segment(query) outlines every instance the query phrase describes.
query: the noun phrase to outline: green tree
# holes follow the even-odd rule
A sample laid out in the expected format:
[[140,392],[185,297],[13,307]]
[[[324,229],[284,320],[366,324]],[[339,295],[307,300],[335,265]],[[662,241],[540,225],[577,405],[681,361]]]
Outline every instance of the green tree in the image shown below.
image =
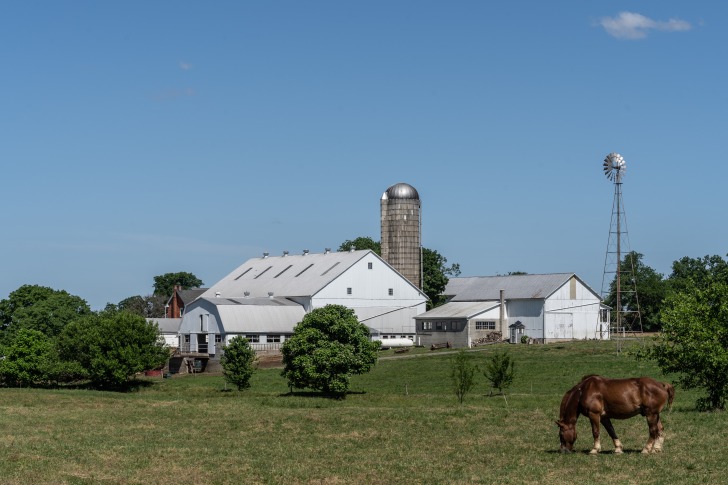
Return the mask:
[[36,285],[23,285],[9,295],[7,299],[0,301],[0,327],[3,339],[8,338],[10,334],[22,328],[37,330],[49,337],[56,337],[66,325],[82,316],[89,315],[91,311],[86,301],[65,291],[53,289]]
[[703,389],[707,395],[698,400],[697,407],[701,410],[710,410],[725,409],[728,396],[728,284],[717,275],[706,273],[695,282],[689,278],[681,282],[678,290],[670,290],[665,300],[661,314],[662,332],[656,337],[654,345],[640,350],[637,354],[638,358],[646,358],[654,360],[664,373],[678,373],[678,383],[687,389]]
[[515,377],[515,362],[512,360],[507,351],[497,352],[487,360],[483,369],[483,374],[491,385],[491,394],[493,389],[497,389],[502,394],[512,384]]
[[381,244],[379,241],[375,241],[369,237],[358,237],[353,240],[347,240],[342,243],[338,249],[338,251],[348,251],[352,249],[359,250],[371,249],[377,254],[381,256]]
[[105,311],[87,316],[66,326],[58,339],[59,356],[65,361],[78,362],[87,373],[92,385],[105,389],[123,389],[135,374],[146,370],[162,368],[169,356],[169,352],[160,338],[158,326],[137,315],[122,311]]
[[684,257],[674,262],[672,266],[672,272],[666,282],[668,291],[675,292],[681,292],[690,291],[694,288],[702,288],[709,284],[716,282],[721,282],[728,283],[728,261],[717,255],[712,255],[699,258]]
[[220,362],[223,369],[223,376],[226,381],[236,386],[240,390],[244,390],[250,388],[250,380],[255,369],[255,365],[256,355],[248,340],[241,336],[235,336],[227,345],[222,348],[224,352]]
[[148,295],[144,297],[137,295],[124,299],[117,304],[117,310],[124,311],[147,318],[162,318],[166,316],[166,305],[168,298],[161,295]]
[[422,248],[423,284],[423,292],[428,296],[429,300],[427,307],[428,310],[441,305],[446,302],[443,294],[449,280],[449,276],[456,277],[460,275],[460,267],[457,263],[447,266],[447,259],[435,250],[431,250],[426,248]]
[[154,295],[162,296],[168,298],[174,293],[174,285],[180,285],[182,289],[199,288],[205,284],[193,274],[189,272],[177,272],[175,273],[168,273],[154,277]]
[[290,388],[307,388],[319,390],[333,397],[344,398],[349,388],[351,376],[368,372],[375,365],[380,342],[371,342],[367,327],[359,322],[353,310],[340,305],[326,305],[325,307],[316,309],[304,316],[303,320],[295,327],[293,336],[283,344],[282,350],[284,369],[281,375],[287,379]]
[[464,351],[459,351],[453,359],[451,366],[451,378],[454,392],[460,404],[464,401],[465,395],[471,391],[475,383],[474,377],[476,372],[476,368],[471,359]]
[[[661,305],[666,293],[667,287],[663,276],[643,262],[643,254],[632,251],[624,256],[620,264],[621,307],[629,312],[624,314],[625,326],[638,329],[639,325],[637,311],[639,307],[643,331],[655,331],[660,329],[659,313]],[[610,285],[610,291],[604,303],[613,308],[617,308],[616,295],[616,275]],[[634,281],[630,278],[634,274]],[[612,315],[616,315],[613,310]]]

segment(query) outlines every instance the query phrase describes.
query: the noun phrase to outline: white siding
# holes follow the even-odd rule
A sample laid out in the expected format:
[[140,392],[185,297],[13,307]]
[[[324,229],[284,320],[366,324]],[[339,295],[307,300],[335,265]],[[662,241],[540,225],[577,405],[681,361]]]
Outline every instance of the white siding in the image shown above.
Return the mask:
[[571,283],[567,282],[545,301],[545,313],[544,320],[545,329],[544,339],[588,339],[599,338],[598,321],[600,301],[596,295],[581,283],[578,279],[574,279],[575,283],[575,294],[572,296]]

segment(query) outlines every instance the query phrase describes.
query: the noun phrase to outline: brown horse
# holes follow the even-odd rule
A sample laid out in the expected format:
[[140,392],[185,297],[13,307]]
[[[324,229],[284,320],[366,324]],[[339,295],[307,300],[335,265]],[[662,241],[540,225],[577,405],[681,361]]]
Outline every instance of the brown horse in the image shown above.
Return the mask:
[[649,439],[642,453],[661,452],[664,439],[663,427],[660,418],[660,413],[666,404],[671,406],[674,398],[674,387],[670,384],[657,381],[649,377],[618,379],[611,379],[595,375],[587,375],[563,396],[560,408],[560,418],[556,423],[560,429],[561,452],[573,452],[573,445],[577,438],[576,423],[579,413],[590,418],[594,440],[594,444],[590,454],[597,454],[601,450],[600,439],[600,423],[604,425],[615,446],[615,454],[622,454],[622,445],[615,432],[610,419],[626,419],[639,414],[646,417],[649,428]]

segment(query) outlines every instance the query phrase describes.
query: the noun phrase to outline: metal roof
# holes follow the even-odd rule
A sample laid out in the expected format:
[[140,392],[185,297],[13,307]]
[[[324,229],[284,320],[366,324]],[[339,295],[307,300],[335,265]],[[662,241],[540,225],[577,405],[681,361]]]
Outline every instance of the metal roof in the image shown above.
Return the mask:
[[386,190],[382,196],[382,200],[393,199],[412,199],[419,200],[419,195],[416,189],[412,186],[406,183],[398,183],[393,185]]
[[471,301],[463,302],[450,302],[428,311],[415,317],[417,319],[460,318],[470,319],[477,315],[499,306],[499,301],[494,301],[483,301],[475,302]]
[[573,273],[556,273],[552,274],[516,275],[499,276],[469,277],[450,278],[443,294],[454,297],[449,301],[473,301],[500,300],[500,290],[504,290],[505,299],[543,299],[547,298],[572,278],[576,277],[582,284],[593,292],[580,278]]
[[218,304],[217,309],[225,332],[230,333],[292,333],[297,323],[301,322],[306,313],[301,305],[260,305],[234,304]]
[[185,306],[193,301],[199,297],[207,291],[207,288],[193,288],[191,289],[183,290],[179,290],[178,294]]
[[249,298],[266,298],[271,292],[276,297],[309,297],[316,294],[361,259],[370,253],[375,254],[370,249],[346,252],[308,253],[296,255],[272,256],[250,259],[207,290],[202,297],[214,299],[218,292],[222,298],[241,298],[248,292]]
[[157,324],[159,329],[160,333],[165,334],[177,334],[179,330],[181,324],[182,318],[149,318],[146,320],[150,320]]

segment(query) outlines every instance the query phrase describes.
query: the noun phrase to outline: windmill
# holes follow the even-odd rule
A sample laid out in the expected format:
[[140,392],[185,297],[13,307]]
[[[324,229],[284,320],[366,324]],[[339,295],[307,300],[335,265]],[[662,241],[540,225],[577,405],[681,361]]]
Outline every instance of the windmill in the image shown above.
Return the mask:
[[[603,166],[604,173],[608,180],[614,183],[614,195],[607,249],[605,259],[601,293],[603,301],[609,296],[613,280],[616,295],[614,308],[612,310],[612,329],[618,333],[633,332],[642,332],[642,324],[636,285],[636,278],[633,258],[630,252],[626,218],[622,196],[622,185],[626,170],[626,163],[623,157],[617,153],[611,153],[604,159]],[[630,259],[622,264],[622,254],[628,255]]]

